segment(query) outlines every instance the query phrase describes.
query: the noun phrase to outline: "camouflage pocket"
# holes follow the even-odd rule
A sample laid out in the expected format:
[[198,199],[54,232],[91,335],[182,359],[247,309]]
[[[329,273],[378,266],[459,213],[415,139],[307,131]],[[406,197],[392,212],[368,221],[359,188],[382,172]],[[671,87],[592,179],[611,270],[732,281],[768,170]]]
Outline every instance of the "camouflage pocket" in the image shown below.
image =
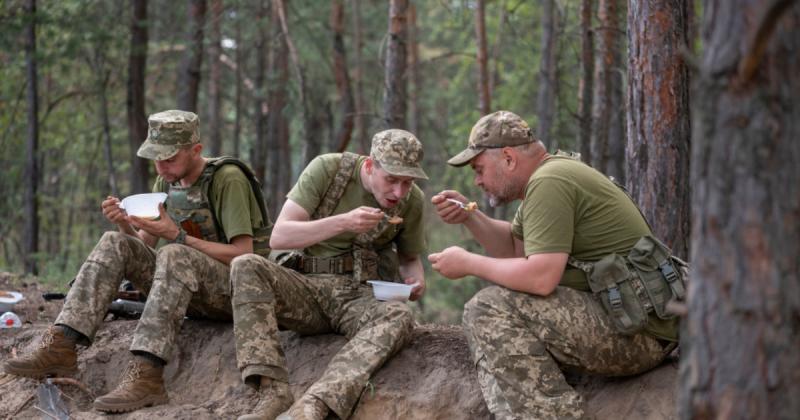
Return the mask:
[[646,324],[648,318],[647,309],[640,300],[633,282],[633,277],[624,258],[616,254],[610,254],[594,264],[592,271],[588,278],[589,285],[593,293],[597,295],[602,305],[610,317],[613,325],[618,332],[625,334],[634,334],[642,330]]

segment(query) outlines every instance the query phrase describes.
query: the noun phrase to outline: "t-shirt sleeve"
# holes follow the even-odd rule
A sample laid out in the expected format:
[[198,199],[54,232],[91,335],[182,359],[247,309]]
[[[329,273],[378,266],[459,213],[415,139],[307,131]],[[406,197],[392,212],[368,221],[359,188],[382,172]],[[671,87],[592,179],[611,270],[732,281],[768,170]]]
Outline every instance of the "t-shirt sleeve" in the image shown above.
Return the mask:
[[320,157],[315,157],[308,165],[301,174],[296,183],[287,195],[287,198],[299,205],[311,216],[320,204],[325,194],[332,175],[329,172],[324,160]]
[[424,206],[425,205],[424,194],[416,185],[412,190],[410,195],[407,209],[403,214],[404,220],[402,224],[402,230],[395,240],[396,242],[398,253],[407,256],[419,255],[425,252],[427,248],[425,233]]
[[253,226],[260,226],[263,222],[251,189],[251,185],[246,176],[236,165],[224,165],[215,174],[212,187],[213,201],[215,213],[228,240],[240,235],[253,236]]
[[528,184],[524,201],[515,218],[515,225],[522,227],[525,253],[526,256],[539,253],[560,252],[571,252],[573,239],[575,219],[575,193],[569,182],[555,177],[533,178]]

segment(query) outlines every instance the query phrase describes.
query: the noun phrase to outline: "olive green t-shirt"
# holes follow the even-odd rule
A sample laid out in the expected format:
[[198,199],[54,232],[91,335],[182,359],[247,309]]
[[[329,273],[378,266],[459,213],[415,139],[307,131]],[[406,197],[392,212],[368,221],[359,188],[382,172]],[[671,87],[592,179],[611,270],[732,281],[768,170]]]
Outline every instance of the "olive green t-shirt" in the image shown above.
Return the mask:
[[[212,210],[228,241],[239,235],[253,235],[254,228],[263,227],[263,222],[258,202],[251,188],[250,182],[240,168],[233,164],[226,164],[217,169],[213,177],[211,188],[209,192],[209,198],[213,208]],[[168,192],[169,186],[159,175],[153,187],[153,192]],[[192,185],[196,185],[203,178],[201,177]]]
[[[525,256],[542,253],[564,252],[581,261],[596,261],[611,253],[626,255],[641,237],[652,234],[646,222],[633,202],[625,193],[605,176],[582,162],[563,156],[550,156],[537,168],[528,181],[524,200],[519,207],[512,223],[512,233],[523,241]],[[646,331],[659,338],[671,340],[677,340],[677,322],[664,321],[652,316]],[[590,291],[584,272],[568,266],[559,285],[585,291]]]
[[[399,254],[409,256],[422,254],[426,248],[423,221],[424,195],[418,186],[413,185],[398,215],[403,218],[403,222],[397,225],[389,225],[385,232],[374,241],[375,248],[383,248],[394,243]],[[342,154],[335,153],[321,155],[312,160],[299,177],[297,182],[288,194],[288,198],[299,205],[312,216],[318,207],[337,172]],[[340,199],[331,215],[343,214],[361,206],[380,207],[373,194],[364,189],[360,176],[360,169],[367,157],[359,156],[354,171]],[[306,248],[305,253],[312,256],[325,257],[336,256],[351,251],[357,233],[345,232]]]

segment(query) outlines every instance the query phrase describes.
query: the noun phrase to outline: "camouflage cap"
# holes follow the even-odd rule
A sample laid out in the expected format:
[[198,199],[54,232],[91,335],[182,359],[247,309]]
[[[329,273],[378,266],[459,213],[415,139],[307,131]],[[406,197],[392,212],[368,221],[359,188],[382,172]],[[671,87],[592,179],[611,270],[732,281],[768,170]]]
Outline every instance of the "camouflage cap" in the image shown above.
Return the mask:
[[458,167],[466,165],[474,158],[487,149],[508,147],[531,143],[537,141],[527,123],[520,116],[508,111],[498,111],[483,117],[473,126],[468,141],[468,147],[457,155],[448,160],[448,164]]
[[198,116],[191,112],[176,110],[169,110],[150,115],[148,119],[148,136],[137,152],[137,156],[152,160],[165,160],[173,156],[184,146],[191,145],[199,142],[199,125]]
[[416,137],[409,132],[398,129],[389,129],[378,133],[373,136],[370,157],[379,163],[384,170],[392,175],[401,176],[407,176],[422,179],[428,179],[420,164],[424,154],[422,145]]

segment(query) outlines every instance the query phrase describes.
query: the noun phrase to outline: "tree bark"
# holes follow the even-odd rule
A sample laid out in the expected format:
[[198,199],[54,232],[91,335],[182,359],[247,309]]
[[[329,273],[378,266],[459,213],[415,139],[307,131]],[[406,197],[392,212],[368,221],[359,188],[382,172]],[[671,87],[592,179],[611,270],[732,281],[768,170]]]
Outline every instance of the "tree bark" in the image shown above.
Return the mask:
[[681,58],[681,50],[687,46],[687,0],[665,3],[659,0],[633,0],[629,3],[628,18],[629,38],[628,69],[627,168],[629,176],[628,189],[653,227],[655,235],[672,248],[673,252],[681,258],[688,258],[688,244],[690,236],[690,217],[689,204],[690,196],[689,165],[690,131],[689,104],[689,76],[687,67]]
[[333,0],[331,6],[331,13],[330,20],[333,37],[333,60],[334,77],[341,102],[341,126],[337,131],[335,137],[336,151],[341,152],[346,150],[352,136],[354,126],[355,106],[347,64],[345,47],[344,42],[344,17],[345,13],[343,0]]
[[222,155],[221,118],[221,89],[222,80],[221,43],[222,39],[221,32],[221,25],[224,11],[223,0],[211,0],[211,29],[209,51],[209,65],[210,69],[209,73],[208,96],[208,133],[207,137],[210,148],[210,156],[218,156]]
[[588,163],[592,162],[591,150],[592,118],[593,88],[594,56],[594,44],[592,24],[592,0],[581,0],[580,20],[581,36],[581,76],[579,84],[579,107],[578,111],[580,124],[577,145],[583,161]]
[[385,123],[388,128],[396,128],[405,129],[407,125],[407,84],[406,74],[407,52],[407,28],[408,0],[389,0],[389,34],[385,65],[384,114]]
[[[285,189],[285,172],[291,160],[285,157],[288,147],[288,120],[285,115],[285,109],[288,104],[288,92],[289,72],[287,56],[291,53],[286,31],[281,14],[283,4],[281,0],[275,0],[273,4],[272,19],[273,33],[268,70],[268,74],[271,82],[268,89],[269,107],[267,146],[268,178],[265,184],[268,188],[269,196],[270,214],[278,214],[285,197],[282,193]],[[302,73],[299,67],[299,63],[295,63],[299,88],[304,91],[304,83]],[[300,102],[306,102],[302,97]],[[320,139],[314,139],[318,144]]]
[[204,29],[206,9],[206,0],[189,0],[190,4],[189,11],[189,30],[187,38],[189,46],[186,51],[178,79],[178,108],[185,111],[197,112],[198,92],[201,78],[201,74],[203,51]]
[[127,91],[127,112],[131,168],[130,173],[131,193],[141,193],[149,191],[148,166],[148,161],[138,157],[136,153],[141,144],[147,137],[148,128],[147,117],[145,113],[145,91],[148,31],[147,0],[132,0],[133,14],[131,22],[131,43],[129,57]]
[[691,165],[692,193],[692,280],[689,286],[688,317],[682,345],[679,404],[682,419],[794,419],[800,412],[800,361],[796,351],[800,346],[800,258],[800,167],[797,162],[800,155],[800,108],[796,105],[800,92],[800,5],[797,1],[704,0],[702,54],[693,93],[693,139]]
[[27,0],[25,4],[25,12],[28,17],[25,32],[26,68],[27,72],[27,131],[24,206],[26,215],[24,225],[24,271],[34,275],[38,274],[36,256],[39,246],[38,186],[39,186],[39,173],[37,160],[39,152],[38,143],[38,75],[36,53],[36,35],[37,15],[36,0]]
[[233,140],[232,149],[232,156],[240,156],[240,151],[243,107],[242,104],[243,81],[244,77],[242,68],[245,63],[244,55],[242,53],[244,40],[241,28],[243,17],[244,8],[240,5],[236,3],[235,34],[236,49],[234,54],[235,66],[234,70],[235,84],[234,113],[235,112]]
[[[267,120],[269,116],[267,89],[265,82],[267,72],[269,67],[267,63],[269,51],[271,47],[269,40],[268,9],[263,0],[257,5],[256,22],[258,30],[256,50],[256,59],[254,84],[255,132],[255,141],[251,155],[251,165],[257,178],[262,182],[262,187],[268,196],[269,189],[266,174],[267,146]],[[266,204],[271,205],[272,201],[269,196]]]
[[357,136],[359,147],[359,153],[364,154],[369,153],[371,146],[370,142],[369,123],[369,115],[370,115],[365,104],[363,90],[363,84],[364,64],[362,56],[362,52],[364,46],[362,21],[360,5],[360,0],[353,0],[354,32],[355,42],[355,65],[354,80],[355,102],[355,123]]
[[490,83],[488,64],[487,45],[485,23],[485,0],[477,0],[475,16],[476,22],[475,27],[476,31],[477,49],[477,59],[479,80],[478,84],[479,96],[479,108],[481,116],[491,113],[491,93],[489,89]]
[[608,149],[610,122],[612,115],[612,80],[614,69],[616,43],[618,27],[617,14],[617,0],[599,0],[598,7],[598,20],[599,26],[596,31],[598,35],[598,47],[596,56],[594,82],[595,93],[594,94],[591,148],[591,165],[598,170],[605,172],[608,160]]
[[409,16],[408,21],[409,50],[408,71],[410,76],[409,93],[409,114],[410,118],[409,125],[409,131],[419,138],[423,136],[420,132],[421,114],[419,95],[421,91],[422,76],[419,68],[418,33],[416,7],[412,2],[408,9]]
[[558,88],[557,67],[557,51],[559,14],[554,0],[542,0],[542,8],[541,21],[542,29],[542,37],[541,41],[542,51],[540,64],[539,85],[537,103],[538,126],[534,131],[543,143],[552,149],[556,147],[552,134]]

